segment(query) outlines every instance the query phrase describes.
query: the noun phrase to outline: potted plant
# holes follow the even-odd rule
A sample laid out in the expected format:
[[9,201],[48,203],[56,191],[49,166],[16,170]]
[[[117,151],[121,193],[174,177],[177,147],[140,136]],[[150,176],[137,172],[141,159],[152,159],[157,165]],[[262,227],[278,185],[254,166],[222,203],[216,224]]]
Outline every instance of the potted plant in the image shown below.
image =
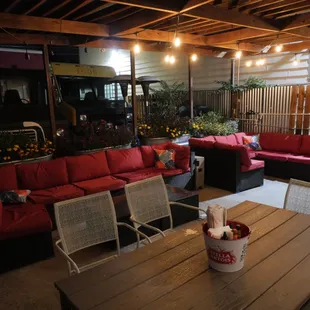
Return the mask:
[[92,153],[111,148],[129,148],[134,139],[132,132],[125,126],[119,126],[119,127],[108,124],[102,120],[98,122],[86,122],[82,124],[80,129],[78,132],[74,132],[71,136],[67,133],[60,137],[58,137],[58,141],[59,149],[61,149],[62,153],[61,155],[77,155],[89,153]]
[[30,139],[27,135],[22,132],[18,133],[0,132],[0,165],[11,163],[30,163],[44,161],[52,159],[55,149],[52,142],[47,140],[41,141],[36,142]]

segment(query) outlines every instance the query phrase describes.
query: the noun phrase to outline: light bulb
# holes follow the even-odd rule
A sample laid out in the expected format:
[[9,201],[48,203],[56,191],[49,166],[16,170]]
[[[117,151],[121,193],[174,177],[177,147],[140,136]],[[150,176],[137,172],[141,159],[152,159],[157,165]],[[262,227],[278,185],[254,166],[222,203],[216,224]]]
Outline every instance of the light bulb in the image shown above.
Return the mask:
[[235,55],[236,58],[239,59],[240,59],[242,55],[242,51],[237,51]]
[[176,37],[174,40],[174,44],[177,48],[178,47],[181,45],[181,41],[180,38]]
[[197,54],[193,54],[191,55],[191,59],[194,63],[196,61],[198,57],[197,58]]
[[256,66],[260,66],[261,64],[261,59],[260,59],[256,61]]
[[169,60],[170,64],[174,64],[175,62],[175,57],[174,56],[170,56],[170,59]]
[[293,62],[293,65],[296,66],[297,66],[299,62],[296,58]]
[[250,60],[251,61],[247,61],[246,64],[247,67],[251,67],[252,65],[252,61]]
[[260,63],[261,61],[261,65],[264,65],[265,63],[265,59],[261,59]]
[[165,62],[169,63],[170,61],[170,55],[169,54],[165,56]]
[[136,54],[140,53],[141,49],[139,44],[137,42],[134,46],[134,53]]
[[278,52],[281,52],[283,48],[283,45],[276,45],[275,49],[277,53]]

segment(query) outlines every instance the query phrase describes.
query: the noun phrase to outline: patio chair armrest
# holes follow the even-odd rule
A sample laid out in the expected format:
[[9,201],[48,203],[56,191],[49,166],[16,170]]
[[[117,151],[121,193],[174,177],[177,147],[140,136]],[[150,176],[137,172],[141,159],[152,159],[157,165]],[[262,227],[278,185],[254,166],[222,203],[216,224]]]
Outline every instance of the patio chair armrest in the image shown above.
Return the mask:
[[169,202],[170,205],[176,205],[180,206],[194,210],[197,210],[202,212],[206,214],[207,217],[207,212],[205,210],[201,209],[201,208],[186,204],[177,202]]
[[145,223],[143,223],[135,219],[131,216],[130,219],[132,222],[142,226],[149,229],[154,231],[160,234],[164,237],[165,237],[165,235],[163,231],[157,228],[152,226]]
[[55,245],[56,247],[64,258],[68,261],[67,262],[71,263],[76,272],[76,273],[80,273],[79,269],[77,265],[72,259],[72,258],[67,255],[61,247],[60,245],[61,241],[61,239],[58,239],[60,240],[56,241]]
[[146,235],[130,225],[126,223],[122,222],[117,222],[117,225],[120,226],[124,226],[140,235],[146,239],[149,243],[152,243],[150,238]]

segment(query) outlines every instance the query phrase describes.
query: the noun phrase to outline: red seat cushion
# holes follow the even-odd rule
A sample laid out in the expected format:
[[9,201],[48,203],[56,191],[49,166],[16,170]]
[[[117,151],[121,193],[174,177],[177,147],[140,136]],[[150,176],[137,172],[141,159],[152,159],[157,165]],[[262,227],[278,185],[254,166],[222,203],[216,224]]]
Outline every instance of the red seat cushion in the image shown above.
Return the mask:
[[175,158],[175,162],[176,168],[178,168],[182,170],[188,170],[188,169],[190,166],[190,147],[188,146],[182,146],[174,143],[170,143],[168,147],[171,149],[175,150],[176,154]]
[[258,169],[263,168],[264,168],[264,161],[260,160],[253,160],[252,158],[251,163],[251,165],[249,166],[242,165],[241,168],[241,172],[244,172]]
[[245,132],[239,132],[234,134],[235,138],[236,138],[237,144],[243,145],[243,137],[247,135]]
[[144,167],[144,163],[143,161],[141,152],[139,147],[135,147],[130,149],[110,150],[106,151],[107,158],[109,167],[112,174],[127,172],[134,171],[138,169],[143,169]]
[[193,138],[189,139],[189,145],[192,147],[210,148],[211,148],[215,147],[214,146],[215,141],[213,137],[211,136],[209,136],[213,138],[213,142],[211,139],[205,139],[210,137],[200,138]]
[[161,173],[163,177],[169,177],[177,175],[184,173],[185,172],[181,169],[156,169],[156,172],[160,172]]
[[301,141],[300,154],[305,155],[310,155],[310,136],[303,135],[301,139],[302,139]]
[[40,204],[32,205],[34,204],[21,204],[19,205],[15,205],[11,207],[5,207],[3,210],[3,214],[2,223],[0,227],[0,238],[1,240],[21,237],[22,236],[30,235],[41,232],[51,231],[52,225],[50,218],[44,206]]
[[[145,179],[155,176],[161,175],[161,171],[167,169],[157,169],[153,167],[149,167],[151,168],[146,168],[137,170],[135,171],[118,174],[113,175],[118,178],[126,181],[126,182],[130,183]],[[169,171],[168,168],[167,171]]]
[[257,151],[256,153],[256,157],[258,158],[274,160],[283,161],[287,161],[290,154],[284,153],[275,152],[267,151]]
[[224,136],[214,136],[215,141],[221,143],[233,145],[237,145],[238,144],[236,138],[234,134],[230,134],[232,135]]
[[256,151],[252,150],[248,150],[248,152],[250,159],[257,157],[256,156]]
[[58,186],[51,188],[40,190],[32,191],[29,197],[30,200],[37,204],[51,204],[62,201],[70,199],[79,197],[84,196],[84,191],[77,187],[73,185],[65,185],[61,186]]
[[299,156],[289,155],[288,157],[288,161],[291,162],[306,164],[309,164],[310,166],[310,157],[304,156]]
[[108,166],[106,155],[104,151],[95,153],[84,155],[68,157],[66,158],[68,174],[70,183],[93,179],[105,176],[110,174],[110,170]]
[[243,145],[233,145],[216,142],[214,145],[216,149],[228,150],[232,151],[239,152],[240,156],[241,165],[250,166],[251,166],[251,161],[247,147]]
[[284,152],[296,154],[299,154],[300,150],[301,142],[301,136],[299,135],[292,135],[276,133],[261,133],[260,136],[260,146],[261,144],[263,150],[280,152]]
[[66,166],[66,162],[65,158],[60,158],[54,160],[38,163],[17,165],[16,169],[19,183],[19,188],[25,189],[36,190],[45,189],[63,185],[68,184],[68,175]]
[[150,167],[154,167],[155,165],[155,153],[152,147],[150,146],[141,146],[140,148],[144,164],[145,169],[146,168]]
[[12,189],[17,189],[18,187],[16,172],[16,166],[14,165],[1,165],[0,168],[0,192],[5,191],[14,190]]
[[89,180],[74,183],[74,185],[82,189],[85,193],[87,195],[104,191],[112,191],[124,188],[126,182],[124,181],[111,176],[106,176],[100,178]]

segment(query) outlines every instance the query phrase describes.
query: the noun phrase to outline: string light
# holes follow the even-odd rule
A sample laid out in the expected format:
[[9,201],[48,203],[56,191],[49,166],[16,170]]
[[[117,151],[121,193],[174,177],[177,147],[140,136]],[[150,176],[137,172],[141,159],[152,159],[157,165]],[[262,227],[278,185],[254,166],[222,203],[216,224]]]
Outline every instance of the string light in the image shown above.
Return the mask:
[[193,62],[197,61],[198,57],[197,54],[196,55],[195,53],[191,55],[191,59]]
[[141,50],[140,46],[137,42],[134,46],[134,52],[135,54],[139,54]]
[[167,54],[165,57],[165,62],[170,64],[174,64],[176,60],[174,56],[172,55]]
[[263,66],[265,63],[265,59],[261,58],[262,59],[258,59],[256,62],[256,66]]
[[283,48],[283,45],[281,44],[279,44],[275,46],[275,51],[277,52],[281,52]]
[[242,57],[242,51],[237,51],[235,55],[236,58],[239,59]]
[[294,62],[293,60],[293,65],[296,66],[299,64],[299,59],[298,61],[297,56],[295,53]]
[[179,37],[175,37],[174,41],[174,45],[175,47],[179,47],[181,45],[181,41]]
[[252,61],[250,60],[246,62],[246,67],[251,67],[252,65]]

